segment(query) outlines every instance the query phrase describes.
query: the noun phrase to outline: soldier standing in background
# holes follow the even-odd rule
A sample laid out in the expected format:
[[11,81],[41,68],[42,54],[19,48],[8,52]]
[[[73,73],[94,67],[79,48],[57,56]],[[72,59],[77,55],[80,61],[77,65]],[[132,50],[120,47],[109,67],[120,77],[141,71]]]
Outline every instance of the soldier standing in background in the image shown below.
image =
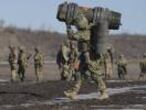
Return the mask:
[[125,75],[127,75],[127,62],[124,56],[124,55],[121,54],[118,59],[117,63],[117,67],[118,75],[119,79],[123,79],[124,80],[125,79]]
[[144,79],[144,75],[146,74],[146,53],[144,53],[143,58],[143,60],[139,63],[141,72],[138,78],[140,81],[140,79]]
[[15,47],[11,46],[9,46],[10,51],[8,60],[10,65],[11,73],[11,81],[14,82],[12,81],[17,81],[17,79],[18,75],[16,71],[17,71],[17,52]]
[[23,82],[25,77],[26,68],[27,66],[27,60],[30,58],[27,58],[26,54],[23,47],[21,47],[19,48],[18,61],[18,74],[21,82]]
[[37,81],[42,81],[43,77],[42,69],[43,67],[43,56],[39,50],[38,49],[38,48],[33,49],[35,50],[34,61],[34,63],[35,73]]
[[111,79],[113,75],[113,54],[112,49],[113,48],[109,47],[108,46],[107,51],[104,56],[105,60],[104,59],[105,63],[105,79]]

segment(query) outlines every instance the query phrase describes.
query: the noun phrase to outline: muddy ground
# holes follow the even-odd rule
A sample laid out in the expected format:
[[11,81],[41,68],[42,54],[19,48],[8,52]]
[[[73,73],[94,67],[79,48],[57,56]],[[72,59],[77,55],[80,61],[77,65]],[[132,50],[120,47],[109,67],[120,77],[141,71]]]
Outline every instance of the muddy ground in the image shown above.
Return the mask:
[[1,65],[0,68],[0,110],[105,110],[122,109],[141,110],[145,110],[146,108],[146,80],[141,81],[137,81],[137,79],[139,72],[138,65],[134,64],[131,64],[128,68],[128,73],[127,80],[125,81],[121,81],[117,79],[117,75],[115,73],[114,78],[115,79],[107,81],[108,92],[110,96],[111,97],[107,100],[100,101],[98,98],[99,97],[98,90],[95,84],[89,79],[86,83],[85,81],[78,96],[76,100],[71,100],[65,97],[63,93],[63,91],[68,89],[74,82],[71,82],[59,81],[59,74],[57,70],[57,66],[53,63],[51,63],[44,66],[44,81],[38,84],[35,80],[35,76],[33,71],[34,71],[32,66],[29,66],[29,67],[26,74],[26,78],[25,82],[21,83],[19,82],[15,83],[11,83],[10,80],[10,74],[9,70],[8,65]]

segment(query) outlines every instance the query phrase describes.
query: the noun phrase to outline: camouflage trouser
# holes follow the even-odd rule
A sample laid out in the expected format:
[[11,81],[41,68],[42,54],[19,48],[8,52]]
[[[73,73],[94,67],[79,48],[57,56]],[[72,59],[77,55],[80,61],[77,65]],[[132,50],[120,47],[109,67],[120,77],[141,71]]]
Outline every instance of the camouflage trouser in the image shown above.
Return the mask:
[[64,65],[62,68],[61,75],[61,79],[63,80],[67,80],[68,81],[72,80],[73,76],[74,76],[75,70],[68,65]]
[[42,66],[35,65],[35,73],[37,81],[42,81],[43,80],[42,67]]
[[101,74],[99,74],[91,73],[91,72],[87,70],[88,71],[84,71],[84,73],[80,72],[76,73],[77,78],[76,82],[70,90],[67,91],[69,91],[73,93],[73,92],[77,94],[79,91],[82,85],[83,80],[87,77],[90,77],[97,85],[100,92],[104,92],[106,90],[106,86]]
[[17,69],[17,64],[12,64],[10,65],[11,69],[11,81],[17,81],[18,79],[18,75],[16,71]]
[[19,65],[18,72],[19,77],[22,82],[24,81],[25,77],[25,69],[27,69],[23,66]]

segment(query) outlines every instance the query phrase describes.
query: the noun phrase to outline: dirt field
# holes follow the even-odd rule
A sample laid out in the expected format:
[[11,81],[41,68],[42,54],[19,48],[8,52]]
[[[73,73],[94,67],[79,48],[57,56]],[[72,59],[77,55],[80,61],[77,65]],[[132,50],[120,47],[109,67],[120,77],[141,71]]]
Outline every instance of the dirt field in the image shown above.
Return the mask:
[[0,68],[0,110],[106,110],[120,109],[135,110],[145,110],[146,108],[146,82],[145,80],[141,81],[136,81],[138,74],[140,71],[137,64],[130,64],[128,67],[128,74],[127,81],[121,81],[117,80],[117,75],[114,76],[114,80],[111,80],[107,81],[108,92],[110,96],[110,99],[101,101],[98,98],[99,94],[95,84],[92,82],[90,80],[84,83],[78,96],[76,100],[71,100],[63,96],[63,91],[68,89],[74,82],[71,82],[59,81],[59,74],[57,66],[53,63],[50,63],[44,66],[44,82],[40,83],[35,82],[35,77],[34,72],[31,65],[29,67],[26,74],[26,78],[25,82],[21,83],[20,82],[16,83],[10,83],[10,75],[8,65],[1,65]]

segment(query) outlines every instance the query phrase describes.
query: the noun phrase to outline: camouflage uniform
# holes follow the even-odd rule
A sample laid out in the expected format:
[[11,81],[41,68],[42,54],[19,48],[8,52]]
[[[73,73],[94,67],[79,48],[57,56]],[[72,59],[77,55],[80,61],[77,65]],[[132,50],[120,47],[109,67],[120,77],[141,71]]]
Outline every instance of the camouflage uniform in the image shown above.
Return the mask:
[[72,99],[74,99],[77,94],[79,91],[81,87],[82,83],[85,78],[89,77],[96,83],[101,94],[100,97],[100,99],[104,99],[108,98],[107,92],[106,90],[106,86],[102,76],[103,72],[103,67],[102,63],[103,65],[102,59],[99,59],[95,61],[90,61],[89,58],[89,54],[90,53],[86,52],[84,53],[80,56],[81,58],[80,64],[79,71],[76,73],[78,77],[77,76],[77,80],[74,86],[69,90],[64,92],[66,96]]
[[101,70],[99,62],[100,62],[99,60],[94,62],[90,60],[89,49],[90,33],[90,25],[89,25],[87,20],[85,16],[81,13],[79,13],[74,21],[76,23],[74,23],[78,31],[75,33],[72,32],[73,31],[68,30],[68,32],[71,32],[70,35],[70,39],[77,40],[78,42],[80,55],[79,57],[80,65],[79,63],[79,68],[76,74],[78,76],[75,84],[72,89],[69,90],[64,92],[64,94],[68,97],[72,99],[74,99],[77,94],[78,93],[80,88],[82,84],[82,79],[87,76],[89,76],[95,81],[98,86],[101,93],[100,99],[104,99],[108,98],[108,96],[106,92],[106,88],[105,83],[102,78],[100,69]]
[[62,56],[60,60],[62,60],[59,62],[61,62],[60,66],[61,72],[61,79],[63,80],[67,80],[69,75],[70,70],[69,69],[69,61],[70,47],[70,40],[66,39],[62,45],[61,50],[61,56]]
[[113,75],[113,55],[112,51],[110,47],[108,47],[107,51],[104,56],[105,60],[105,77],[106,79],[110,79]]
[[23,48],[20,48],[18,56],[18,67],[19,65],[18,70],[18,74],[21,81],[24,81],[25,75],[27,64],[27,58]]
[[109,97],[108,96],[106,89],[107,89],[106,86],[105,82],[102,75],[103,75],[104,65],[103,67],[104,64],[102,56],[101,58],[95,61],[90,61],[88,65],[89,70],[91,73],[91,77],[97,85],[101,95],[100,96],[99,98],[101,99],[105,99]]
[[117,62],[117,70],[118,68],[117,72],[118,70],[118,75],[119,79],[125,79],[125,75],[127,74],[127,62],[125,58],[124,59],[124,55],[120,55]]
[[43,57],[41,53],[39,52],[38,48],[35,48],[34,62],[35,73],[37,80],[38,81],[42,81],[43,77],[42,75],[43,61]]
[[140,79],[142,78],[143,80],[145,73],[146,75],[146,52],[143,56],[143,60],[140,62],[140,66],[141,72],[139,76],[139,80]]
[[[61,79],[63,80],[65,80],[70,81],[73,77],[75,80],[75,78],[74,74],[76,70],[75,71],[75,66],[78,60],[77,61],[78,57],[78,52],[77,48],[76,48],[74,43],[68,39],[66,40],[65,40],[64,44],[63,44],[60,52],[62,53],[59,55],[60,59],[62,59],[61,64],[59,64],[61,69]],[[62,57],[62,58],[60,57],[61,55]]]
[[10,52],[8,61],[9,61],[10,66],[11,70],[11,81],[16,81],[18,76],[17,75],[17,71],[16,73],[17,67],[17,52],[15,47],[10,46],[9,49],[10,47]]
[[79,62],[78,57],[79,57],[79,53],[77,48],[73,42],[71,42],[70,49],[71,50],[69,54],[69,65],[70,69],[68,70],[70,70],[69,75],[68,79],[69,77],[69,81],[73,79],[76,80],[76,78],[75,74],[79,66]]

